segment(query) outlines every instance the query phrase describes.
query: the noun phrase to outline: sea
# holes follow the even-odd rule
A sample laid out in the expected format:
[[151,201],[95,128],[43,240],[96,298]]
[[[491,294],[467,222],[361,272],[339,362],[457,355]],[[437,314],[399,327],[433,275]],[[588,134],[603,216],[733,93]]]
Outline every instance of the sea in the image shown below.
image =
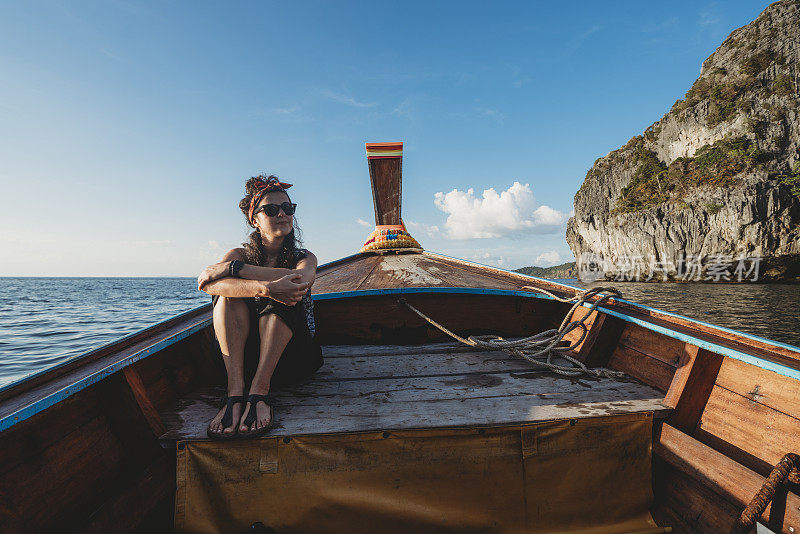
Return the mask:
[[[13,278],[0,278],[0,388],[26,376],[112,342],[117,339],[209,302],[210,296],[197,290],[195,278]],[[674,313],[800,347],[800,284],[714,284],[602,282],[604,286],[617,287],[626,299]],[[574,279],[555,280],[578,287],[589,287]]]

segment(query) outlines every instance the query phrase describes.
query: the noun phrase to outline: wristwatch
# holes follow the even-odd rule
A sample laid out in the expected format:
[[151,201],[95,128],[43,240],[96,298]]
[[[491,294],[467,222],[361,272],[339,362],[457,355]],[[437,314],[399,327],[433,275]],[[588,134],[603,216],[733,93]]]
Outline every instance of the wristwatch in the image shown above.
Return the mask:
[[229,270],[230,276],[235,277],[239,277],[240,270],[244,267],[245,263],[240,260],[232,260],[229,266]]

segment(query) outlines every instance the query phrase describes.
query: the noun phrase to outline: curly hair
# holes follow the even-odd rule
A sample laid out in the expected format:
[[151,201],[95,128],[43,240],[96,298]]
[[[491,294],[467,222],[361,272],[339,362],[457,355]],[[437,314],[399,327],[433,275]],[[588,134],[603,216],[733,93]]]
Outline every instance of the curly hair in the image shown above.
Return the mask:
[[[249,225],[255,229],[249,236],[249,241],[242,243],[249,264],[264,266],[267,258],[263,245],[260,232],[248,218],[250,203],[254,195],[262,190],[265,183],[271,179],[278,179],[273,175],[267,176],[262,174],[246,180],[245,189],[245,197],[239,202],[239,206]],[[302,233],[293,215],[293,229],[284,239],[276,261],[276,267],[291,267],[297,251],[302,247]],[[283,189],[277,186],[266,191],[280,191],[289,194]]]

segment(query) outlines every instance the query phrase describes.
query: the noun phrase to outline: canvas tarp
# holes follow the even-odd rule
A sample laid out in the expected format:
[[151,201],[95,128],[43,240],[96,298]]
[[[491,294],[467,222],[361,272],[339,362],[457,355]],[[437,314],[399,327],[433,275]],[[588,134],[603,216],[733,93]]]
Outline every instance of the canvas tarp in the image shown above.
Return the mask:
[[329,532],[579,532],[604,533],[657,531],[648,511],[652,500],[651,479],[652,413],[641,413],[500,427],[409,430],[269,438],[223,442],[201,441],[178,443],[175,529],[184,532],[244,532],[258,520],[282,533]]

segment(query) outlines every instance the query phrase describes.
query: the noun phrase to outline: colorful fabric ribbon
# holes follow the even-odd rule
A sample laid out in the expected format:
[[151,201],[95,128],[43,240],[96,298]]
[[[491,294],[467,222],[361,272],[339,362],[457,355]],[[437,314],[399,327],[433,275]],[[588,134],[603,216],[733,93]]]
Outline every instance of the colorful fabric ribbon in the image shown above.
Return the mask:
[[293,184],[280,182],[276,177],[269,177],[258,186],[258,190],[251,199],[248,216],[252,224],[253,218],[253,213],[255,208],[258,204],[265,193],[275,191],[284,191],[292,186]]

